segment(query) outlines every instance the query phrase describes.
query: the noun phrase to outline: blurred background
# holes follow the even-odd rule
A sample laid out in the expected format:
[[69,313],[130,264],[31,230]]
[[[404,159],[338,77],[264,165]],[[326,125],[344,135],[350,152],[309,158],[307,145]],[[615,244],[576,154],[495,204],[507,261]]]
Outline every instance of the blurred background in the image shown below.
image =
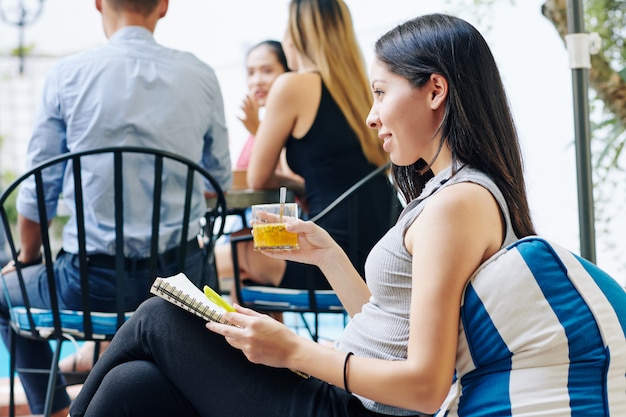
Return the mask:
[[[574,252],[579,254],[579,234],[571,70],[568,66],[568,55],[563,42],[553,23],[542,14],[543,3],[560,3],[541,0],[508,1],[449,0],[436,2],[416,0],[345,0],[351,10],[355,27],[368,67],[372,57],[372,45],[378,37],[397,24],[417,15],[432,12],[445,12],[455,14],[473,23],[485,36],[500,67],[519,131],[525,159],[526,175],[532,213],[539,233],[562,244]],[[99,15],[92,0],[0,0],[3,18],[0,22],[0,172],[4,185],[23,170],[27,145],[46,72],[63,56],[106,43]],[[237,118],[240,103],[246,92],[244,56],[249,46],[268,38],[281,40],[287,18],[288,0],[241,0],[215,1],[171,0],[168,14],[158,25],[155,34],[156,40],[163,45],[192,52],[215,69],[221,85],[230,134],[232,157],[236,158],[247,135]],[[616,170],[616,176],[606,182],[602,194],[594,189],[601,206],[596,211],[597,263],[621,282],[626,282],[626,242],[625,183],[622,171]],[[31,17],[33,21],[21,26],[16,21]],[[22,5],[31,15],[20,15],[17,11]],[[25,59],[18,58],[20,43],[24,48]],[[619,7],[624,8],[624,1],[613,1]]]

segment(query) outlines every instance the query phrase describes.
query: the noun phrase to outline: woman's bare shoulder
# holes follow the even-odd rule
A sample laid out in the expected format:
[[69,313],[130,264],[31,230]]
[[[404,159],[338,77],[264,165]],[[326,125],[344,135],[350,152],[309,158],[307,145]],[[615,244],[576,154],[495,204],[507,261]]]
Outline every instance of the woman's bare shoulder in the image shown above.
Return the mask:
[[[470,182],[461,182],[446,187],[428,199],[428,201],[420,215],[409,228],[406,236],[430,236],[437,233],[440,237],[449,236],[449,245],[455,245],[450,242],[474,242],[470,244],[476,249],[481,247],[479,257],[484,258],[489,256],[500,248],[502,242],[504,226],[499,206],[495,198],[489,190],[478,184]],[[407,242],[407,248],[411,245]]]
[[321,99],[321,87],[322,83],[320,75],[315,73],[285,73],[280,75],[272,86],[266,104],[266,118],[271,114],[281,114],[283,118],[289,118],[291,133],[293,137],[299,138],[305,135],[309,130],[314,121]]
[[277,78],[272,86],[271,90],[274,95],[298,97],[308,94],[306,93],[320,94],[321,90],[321,80],[318,74],[310,73],[302,73],[288,72],[282,74]]

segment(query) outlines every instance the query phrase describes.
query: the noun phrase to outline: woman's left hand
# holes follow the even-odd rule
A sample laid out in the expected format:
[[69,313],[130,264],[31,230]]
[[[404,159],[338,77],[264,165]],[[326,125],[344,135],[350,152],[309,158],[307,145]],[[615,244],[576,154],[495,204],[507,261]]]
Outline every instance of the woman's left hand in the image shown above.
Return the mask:
[[233,326],[210,321],[205,324],[209,330],[222,335],[230,345],[242,351],[251,362],[276,367],[286,367],[286,359],[294,350],[292,346],[297,342],[297,335],[283,324],[267,315],[235,304],[236,312],[225,313],[225,319],[235,325]]
[[243,117],[238,117],[239,119],[244,125],[246,129],[251,135],[255,135],[257,130],[260,123],[259,114],[259,106],[256,100],[253,95],[247,94],[244,98],[242,102],[240,107],[243,112]]

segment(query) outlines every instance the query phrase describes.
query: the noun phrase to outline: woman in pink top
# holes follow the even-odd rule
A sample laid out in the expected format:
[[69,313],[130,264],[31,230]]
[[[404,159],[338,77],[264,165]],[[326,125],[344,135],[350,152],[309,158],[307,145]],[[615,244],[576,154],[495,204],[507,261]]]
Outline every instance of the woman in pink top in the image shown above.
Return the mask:
[[289,70],[284,52],[280,42],[273,40],[266,40],[255,45],[247,52],[246,60],[248,93],[242,101],[241,108],[243,114],[239,119],[250,134],[243,148],[235,165],[236,170],[247,170],[255,134],[260,123],[259,110],[265,105],[265,101],[270,88],[277,76]]

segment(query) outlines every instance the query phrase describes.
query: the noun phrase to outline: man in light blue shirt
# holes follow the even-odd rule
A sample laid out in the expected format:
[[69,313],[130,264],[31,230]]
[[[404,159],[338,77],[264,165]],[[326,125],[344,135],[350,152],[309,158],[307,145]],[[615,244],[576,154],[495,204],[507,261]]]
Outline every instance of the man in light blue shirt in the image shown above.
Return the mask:
[[[63,59],[48,75],[28,151],[29,168],[59,154],[110,146],[132,146],[157,148],[172,152],[198,162],[212,174],[225,191],[230,187],[232,179],[228,139],[221,92],[214,70],[189,53],[165,48],[154,41],[153,32],[159,19],[167,13],[168,0],[96,0],[96,6],[102,15],[104,30],[109,40],[107,45]],[[96,156],[82,167],[85,189],[87,250],[89,254],[111,255],[115,254],[113,206],[104,191],[111,188],[112,159]],[[128,190],[125,211],[125,229],[134,235],[125,242],[125,256],[129,258],[148,257],[150,228],[144,227],[146,214],[151,212],[152,188]],[[18,226],[21,238],[20,262],[27,265],[39,258],[41,244],[33,184],[21,189],[18,198]],[[72,283],[79,279],[75,259],[77,251],[76,233],[71,217],[63,232],[63,253],[56,259],[57,286],[61,299],[72,300]],[[48,216],[54,217],[60,194],[70,201],[73,197],[71,170],[58,171],[45,176]],[[182,180],[172,175],[165,184],[161,225],[171,224],[183,192]],[[22,380],[32,413],[42,414],[47,375],[23,375]],[[18,337],[18,367],[30,367],[38,359],[51,357],[48,345]],[[89,265],[91,288],[106,287],[114,278],[114,265]],[[206,207],[202,186],[198,184],[194,200],[188,240],[194,239]],[[174,248],[180,241],[181,229],[162,226],[159,252]],[[192,280],[199,284],[202,254],[199,249],[188,257],[187,264],[196,270],[185,269]],[[151,171],[137,161],[124,164],[125,175],[151,178]],[[63,389],[58,391],[53,406],[53,415],[66,416],[69,398]],[[0,297],[0,330],[6,343],[8,312],[5,297]],[[133,277],[147,286],[154,278],[145,271],[133,271]],[[8,284],[13,305],[19,305],[21,300],[18,289]],[[33,273],[29,285],[37,288],[44,274]],[[30,299],[32,306],[46,308],[48,300]],[[135,295],[137,305],[150,294]],[[62,304],[60,308],[76,308]]]

